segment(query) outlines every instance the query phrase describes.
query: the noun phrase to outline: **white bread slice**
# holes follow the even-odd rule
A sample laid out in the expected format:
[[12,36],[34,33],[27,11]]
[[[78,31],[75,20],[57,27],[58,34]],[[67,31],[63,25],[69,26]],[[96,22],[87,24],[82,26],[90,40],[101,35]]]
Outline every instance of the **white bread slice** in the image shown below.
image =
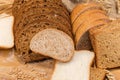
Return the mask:
[[48,56],[58,60],[64,62],[70,61],[73,56],[74,52],[74,44],[72,39],[65,33],[59,30],[55,29],[47,29],[43,30],[36,34],[32,39],[30,43],[30,48],[33,52],[41,54],[45,56]]
[[12,48],[14,46],[14,42],[13,29],[13,25],[14,17],[12,16],[7,16],[9,17],[0,18],[0,48]]
[[70,62],[66,63],[56,62],[55,67],[55,69],[53,73],[52,78],[51,80],[89,80],[90,78],[90,67],[93,61],[94,57],[94,53],[89,51],[76,51],[74,56],[72,60]]

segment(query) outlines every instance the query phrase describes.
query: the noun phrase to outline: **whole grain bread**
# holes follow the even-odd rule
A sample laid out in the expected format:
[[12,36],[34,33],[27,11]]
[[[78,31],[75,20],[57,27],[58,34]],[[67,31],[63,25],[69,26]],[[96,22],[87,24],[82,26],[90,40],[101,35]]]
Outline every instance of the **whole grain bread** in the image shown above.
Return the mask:
[[103,27],[102,30],[99,30],[94,32],[95,29],[93,31],[94,33],[91,32],[89,33],[93,35],[90,35],[90,36],[94,50],[96,54],[96,61],[97,67],[102,68],[113,68],[118,67],[120,66],[120,62],[119,60],[120,58],[119,49],[120,51],[119,47],[120,49],[119,45],[120,47],[119,43],[120,37],[119,39],[120,33],[119,35],[120,27],[120,20],[117,20],[113,21],[108,24],[104,26],[100,26]]
[[31,40],[30,44],[30,48],[33,52],[47,56],[48,56],[63,62],[67,62],[71,60],[73,56],[74,52],[74,46],[72,38],[70,38],[67,34],[62,31],[55,29],[47,29],[43,30],[36,34]]

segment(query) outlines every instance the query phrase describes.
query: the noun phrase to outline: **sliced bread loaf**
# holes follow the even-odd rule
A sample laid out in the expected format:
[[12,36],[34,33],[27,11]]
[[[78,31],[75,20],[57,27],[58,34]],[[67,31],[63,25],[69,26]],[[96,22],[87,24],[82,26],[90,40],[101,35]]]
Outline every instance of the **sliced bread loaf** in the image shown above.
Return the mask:
[[67,63],[63,63],[56,61],[55,67],[52,77],[53,78],[49,80],[89,80],[90,78],[89,74],[90,76],[90,67],[93,61],[94,57],[94,53],[89,51],[76,51],[74,56],[72,60],[71,61]]
[[51,57],[60,61],[65,62],[70,61],[73,56],[74,50],[74,46],[73,41],[68,35],[63,32],[56,29],[46,29],[42,31],[41,31],[35,35],[32,39],[30,43],[30,48],[33,52],[41,54],[47,56]]
[[120,38],[119,35],[120,37],[120,20],[117,20],[113,21],[105,26],[100,26],[104,28],[103,29],[95,32],[93,33],[91,32],[90,34],[92,33],[92,35],[90,35],[91,39],[94,50],[96,54],[96,61],[97,67],[102,68],[112,68],[119,67],[120,65],[120,55],[119,51],[120,49],[119,45],[120,46],[119,42]]
[[95,9],[101,9],[101,6],[97,4],[93,3],[82,3],[84,4],[79,4],[72,10],[71,17],[71,22],[73,23],[78,17],[80,15],[86,11],[88,10]]

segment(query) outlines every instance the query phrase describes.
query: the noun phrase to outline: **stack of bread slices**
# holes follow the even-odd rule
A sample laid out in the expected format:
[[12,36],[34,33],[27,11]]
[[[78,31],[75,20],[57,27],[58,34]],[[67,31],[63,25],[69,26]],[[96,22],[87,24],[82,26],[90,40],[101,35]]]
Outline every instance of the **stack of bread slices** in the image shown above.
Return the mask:
[[[35,61],[44,59],[49,57],[49,56],[65,62],[70,60],[71,59],[73,54],[74,46],[72,38],[71,26],[69,13],[66,8],[63,4],[61,0],[15,0],[14,4],[13,5],[13,14],[15,18],[14,27],[15,45],[17,52],[16,56],[17,56],[20,61],[27,62]],[[59,57],[63,57],[63,59],[59,59]],[[30,48],[33,49],[31,52]],[[30,46],[30,42],[31,40],[31,44]],[[35,54],[35,53],[39,53],[39,54]],[[62,45],[65,44],[64,46]],[[39,52],[38,51],[39,49]],[[65,58],[67,59],[64,59]]]

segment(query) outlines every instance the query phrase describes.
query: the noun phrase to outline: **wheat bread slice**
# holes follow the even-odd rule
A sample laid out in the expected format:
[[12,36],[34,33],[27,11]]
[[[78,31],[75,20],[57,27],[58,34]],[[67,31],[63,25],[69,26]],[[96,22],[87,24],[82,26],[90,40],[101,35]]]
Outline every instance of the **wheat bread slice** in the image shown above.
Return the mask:
[[[28,4],[27,3],[21,6],[20,10],[18,11],[21,13],[23,13],[27,11],[32,8],[45,7],[50,7],[58,9],[56,10],[60,10],[63,11],[68,17],[69,15],[69,13],[66,8],[63,4],[56,3],[52,3],[48,2],[41,3],[38,1],[34,1]],[[19,15],[19,14],[18,13],[18,15]],[[16,16],[17,16],[17,15],[16,14]]]
[[[89,21],[92,20],[88,18],[90,18],[92,17],[96,19],[97,18],[107,18],[106,13],[104,11],[96,9],[92,9],[94,10],[89,10],[85,12],[79,16],[78,17],[74,22],[72,25],[73,25],[73,34],[75,34],[75,33],[82,23],[87,21],[87,19],[89,19]],[[94,15],[96,14],[101,14],[98,16]],[[96,16],[96,17],[95,18],[95,16]]]
[[85,80],[89,80],[90,78],[90,67],[93,61],[94,57],[94,53],[89,51],[75,51],[73,59],[69,62],[68,63],[64,63],[57,61],[56,62],[54,71],[52,77],[53,78],[49,80],[82,80],[80,79]]
[[41,20],[39,21],[44,20],[50,20],[51,22],[51,20],[56,23],[62,23],[60,24],[64,25],[65,29],[68,29],[70,32],[72,30],[71,27],[70,23],[64,18],[56,14],[52,13],[44,13],[42,14],[34,15],[29,17],[29,15],[27,18],[20,20],[23,22],[19,22],[19,24],[17,26],[16,33],[17,33],[23,29],[25,27],[27,27],[25,25],[29,24],[37,20]]
[[45,2],[52,2],[57,3],[55,2],[59,3],[63,3],[62,2],[61,0],[15,0],[13,4],[13,11],[12,9],[13,15],[16,15],[19,10],[21,7],[22,6],[25,4],[29,4],[34,1],[38,1],[42,3]]
[[90,71],[90,80],[105,80],[105,77],[107,73],[105,69],[95,68],[91,68]]
[[93,47],[96,54],[96,61],[97,67],[102,68],[113,68],[118,67],[120,66],[120,62],[119,60],[120,56],[119,51],[119,45],[120,47],[119,42],[120,38],[119,37],[120,33],[119,35],[120,28],[119,24],[120,20],[117,20],[113,21],[110,23],[106,25],[108,26],[102,26],[105,27],[104,29],[97,32],[92,35],[90,35],[90,39],[91,37]]
[[73,10],[71,14],[71,22],[74,23],[74,22],[78,17],[80,15],[84,13],[85,11],[93,9],[101,9],[101,6],[95,3],[81,3],[83,4],[78,4]]
[[59,30],[55,29],[47,29],[43,30],[36,34],[31,40],[30,44],[30,48],[33,52],[47,56],[51,57],[60,61],[65,62],[70,61],[73,56],[74,52],[74,44],[72,38],[71,38],[65,33]]

